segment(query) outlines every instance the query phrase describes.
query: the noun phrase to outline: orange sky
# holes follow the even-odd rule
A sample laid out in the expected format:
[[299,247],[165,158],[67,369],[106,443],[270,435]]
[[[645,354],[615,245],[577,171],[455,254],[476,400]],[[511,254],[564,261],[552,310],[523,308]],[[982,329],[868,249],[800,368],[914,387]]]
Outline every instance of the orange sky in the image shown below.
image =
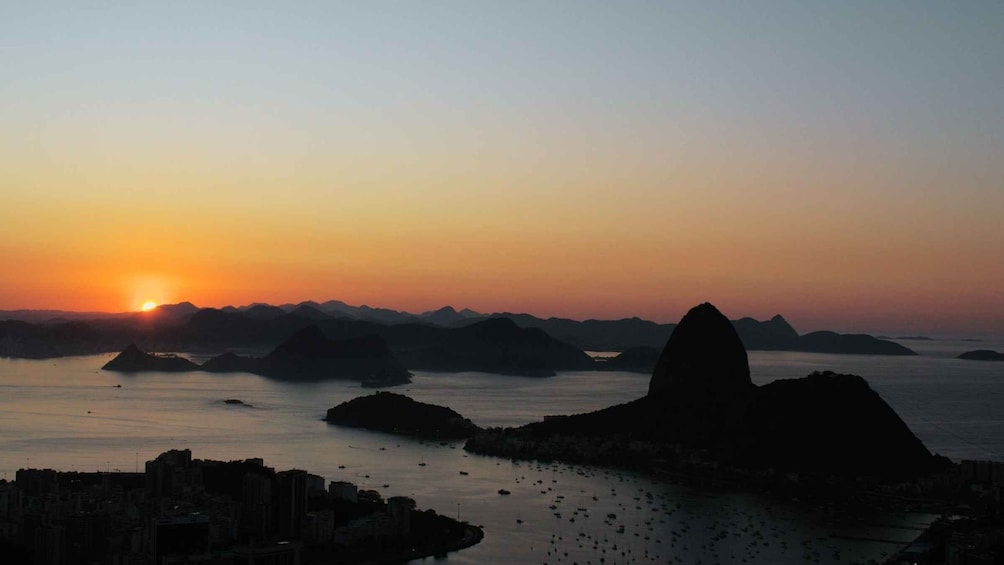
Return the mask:
[[989,15],[944,13],[934,4],[903,14],[808,13],[800,6],[772,14],[708,13],[697,3],[673,15],[582,6],[581,19],[566,21],[561,11],[502,10],[490,16],[454,5],[448,14],[327,13],[323,3],[283,15],[207,10],[194,20],[166,7],[42,15],[26,6],[0,20],[0,45],[16,62],[0,78],[0,214],[0,309],[136,310],[145,301],[191,301],[199,306],[329,299],[418,311],[445,306],[586,318],[635,316],[674,322],[692,305],[709,299],[733,317],[784,314],[802,331],[817,329],[979,334],[1004,333],[1004,233],[1000,221],[1004,207],[1004,115],[995,97],[1004,81]]

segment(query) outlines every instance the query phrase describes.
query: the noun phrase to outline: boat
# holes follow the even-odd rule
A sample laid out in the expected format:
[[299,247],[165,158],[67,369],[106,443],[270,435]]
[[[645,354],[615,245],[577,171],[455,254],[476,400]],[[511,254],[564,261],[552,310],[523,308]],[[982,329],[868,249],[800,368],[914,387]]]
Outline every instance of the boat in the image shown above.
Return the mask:
[[512,493],[508,490],[504,489],[499,489],[498,492],[499,495],[509,495]]

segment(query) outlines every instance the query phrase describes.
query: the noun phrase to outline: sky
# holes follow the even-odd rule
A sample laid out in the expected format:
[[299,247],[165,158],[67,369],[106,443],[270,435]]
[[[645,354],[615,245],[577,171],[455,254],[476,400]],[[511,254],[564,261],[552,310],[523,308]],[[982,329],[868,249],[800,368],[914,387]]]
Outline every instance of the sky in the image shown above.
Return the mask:
[[783,315],[799,329],[977,335],[1004,334],[1004,2],[835,2],[251,2],[5,2],[0,13],[0,309],[136,310],[145,302],[191,301],[200,306],[330,299],[416,311],[444,306],[581,318],[639,317],[674,322],[694,304],[710,300],[730,317]]

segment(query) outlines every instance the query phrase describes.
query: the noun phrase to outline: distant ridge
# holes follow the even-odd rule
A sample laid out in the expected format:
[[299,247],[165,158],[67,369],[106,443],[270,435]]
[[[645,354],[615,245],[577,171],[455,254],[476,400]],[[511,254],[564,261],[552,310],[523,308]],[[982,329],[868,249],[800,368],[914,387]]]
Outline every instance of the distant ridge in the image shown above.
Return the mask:
[[[120,350],[131,342],[156,350],[218,351],[225,348],[265,349],[311,323],[320,323],[327,334],[343,338],[374,334],[384,336],[393,350],[414,368],[432,370],[484,370],[470,367],[472,356],[462,351],[478,344],[468,340],[466,346],[459,345],[465,332],[453,332],[494,319],[508,319],[521,329],[539,331],[550,338],[583,351],[626,351],[641,347],[660,349],[674,332],[676,324],[660,324],[635,317],[616,320],[575,320],[559,318],[542,319],[529,314],[511,313],[481,314],[467,308],[459,311],[450,306],[417,314],[367,306],[352,306],[334,299],[322,303],[309,301],[279,306],[260,303],[218,309],[200,308],[188,302],[160,306],[151,312],[134,312],[76,321],[48,318],[28,324],[14,321],[0,322],[0,356],[44,358]],[[843,354],[916,355],[913,351],[897,343],[861,334],[841,334],[823,331],[801,335],[779,314],[764,322],[749,317],[731,321],[747,350],[776,350]],[[521,374],[553,374],[554,370],[616,369],[619,363],[628,363],[626,370],[650,371],[655,363],[642,363],[641,350],[635,350],[635,357],[594,364],[568,355],[560,356],[564,361],[532,362],[525,351],[515,356],[500,352],[494,353],[497,362],[486,362],[483,350],[478,365]]]

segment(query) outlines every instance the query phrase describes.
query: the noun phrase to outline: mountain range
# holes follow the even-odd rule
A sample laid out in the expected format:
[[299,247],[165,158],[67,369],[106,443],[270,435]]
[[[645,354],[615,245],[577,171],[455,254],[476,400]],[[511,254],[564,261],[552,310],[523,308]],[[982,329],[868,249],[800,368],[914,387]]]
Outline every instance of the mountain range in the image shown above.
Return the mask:
[[[265,352],[307,325],[315,324],[331,339],[344,339],[371,335],[381,336],[408,369],[449,371],[476,370],[522,374],[552,374],[555,370],[604,369],[651,371],[658,351],[673,333],[676,324],[660,324],[638,318],[580,321],[562,318],[541,318],[525,313],[482,314],[468,309],[458,311],[449,306],[417,314],[367,306],[354,306],[335,300],[320,303],[311,301],[279,306],[259,303],[238,307],[200,308],[188,302],[160,306],[151,311],[81,317],[59,311],[0,311],[0,338],[0,356],[38,358],[119,351],[132,342],[149,351],[199,351],[217,353],[221,351]],[[817,332],[800,335],[780,314],[764,322],[746,317],[731,321],[747,349],[890,355],[916,355],[903,345],[866,335]],[[630,353],[630,359],[612,359],[606,363],[593,361],[584,351],[621,351]]]

